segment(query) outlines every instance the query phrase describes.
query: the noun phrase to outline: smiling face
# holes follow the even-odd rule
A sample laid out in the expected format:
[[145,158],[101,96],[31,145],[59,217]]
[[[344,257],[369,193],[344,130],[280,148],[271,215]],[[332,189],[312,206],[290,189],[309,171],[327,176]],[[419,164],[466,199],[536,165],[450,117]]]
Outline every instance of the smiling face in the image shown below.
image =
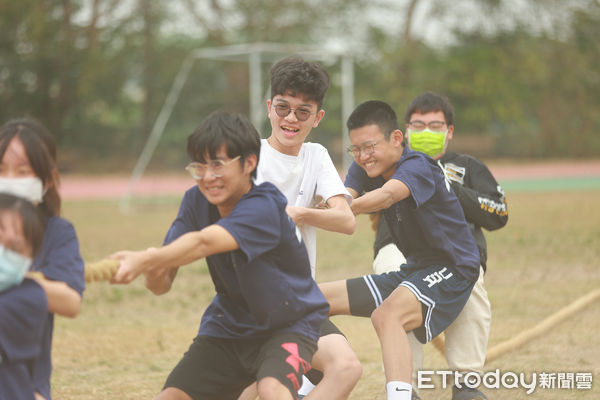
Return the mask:
[[[272,131],[268,140],[270,145],[278,151],[285,154],[296,156],[309,133],[313,128],[317,127],[324,115],[324,110],[318,110],[318,104],[314,101],[305,101],[302,96],[296,97],[286,94],[274,96],[272,100],[267,100],[268,115],[270,120]],[[292,109],[287,116],[280,117],[275,110],[276,106],[286,106]],[[302,111],[306,110],[310,113],[309,117],[304,121],[300,121],[296,116],[295,110]]]
[[[216,175],[211,168],[208,167],[201,178],[196,180],[198,188],[211,204],[216,205],[219,210],[221,216],[225,218],[245,193],[249,191],[251,187],[251,173],[255,169],[257,161],[256,155],[252,154],[246,157],[243,161],[237,160],[230,161],[225,144],[216,152],[216,159],[221,160],[226,162]],[[210,156],[206,153],[205,158],[206,161],[210,160]]]
[[350,137],[351,147],[361,151],[355,153],[354,158],[357,164],[364,169],[368,176],[372,178],[382,175],[386,180],[391,178],[395,170],[396,164],[399,160],[403,151],[403,147],[402,143],[403,137],[401,130],[393,130],[388,140],[377,124],[371,124],[350,130]]

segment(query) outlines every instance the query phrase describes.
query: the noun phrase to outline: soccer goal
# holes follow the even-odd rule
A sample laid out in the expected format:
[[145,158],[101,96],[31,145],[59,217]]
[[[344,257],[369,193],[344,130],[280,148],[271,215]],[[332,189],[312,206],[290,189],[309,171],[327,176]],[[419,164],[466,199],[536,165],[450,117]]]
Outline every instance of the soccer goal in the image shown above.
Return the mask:
[[[308,60],[322,61],[327,64],[341,62],[341,121],[345,121],[350,114],[354,106],[354,68],[353,57],[348,53],[340,51],[328,50],[322,47],[294,44],[266,43],[255,43],[209,48],[201,48],[191,51],[184,60],[173,82],[162,107],[153,125],[152,129],[131,173],[127,188],[120,200],[119,205],[121,212],[128,213],[132,211],[131,201],[136,187],[144,173],[153,155],[183,88],[188,78],[194,62],[201,59],[207,59],[224,62],[245,60],[248,64],[249,72],[249,117],[254,126],[258,128],[266,117],[264,111],[263,106],[268,94],[269,88],[263,89],[262,65],[265,61],[271,63],[275,60],[293,54],[299,55]],[[341,126],[342,143],[344,148],[348,147],[349,140],[344,122]],[[346,171],[351,161],[348,155],[343,152],[342,161],[343,167]]]

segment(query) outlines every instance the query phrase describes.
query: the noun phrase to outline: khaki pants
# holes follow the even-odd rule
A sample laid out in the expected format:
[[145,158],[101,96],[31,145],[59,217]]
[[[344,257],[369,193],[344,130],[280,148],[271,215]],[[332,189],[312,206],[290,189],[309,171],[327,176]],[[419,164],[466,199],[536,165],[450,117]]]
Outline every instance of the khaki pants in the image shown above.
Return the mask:
[[[457,318],[445,331],[445,353],[448,366],[451,370],[464,372],[475,371],[481,373],[484,365],[491,321],[491,309],[487,293],[484,286],[484,273],[481,267],[480,275],[465,306]],[[373,270],[378,274],[398,270],[399,266],[407,261],[394,244],[389,244],[380,249],[373,263]],[[424,359],[423,346],[416,338],[411,331],[408,335],[413,358],[413,387],[416,387],[416,381],[417,371],[422,368]]]

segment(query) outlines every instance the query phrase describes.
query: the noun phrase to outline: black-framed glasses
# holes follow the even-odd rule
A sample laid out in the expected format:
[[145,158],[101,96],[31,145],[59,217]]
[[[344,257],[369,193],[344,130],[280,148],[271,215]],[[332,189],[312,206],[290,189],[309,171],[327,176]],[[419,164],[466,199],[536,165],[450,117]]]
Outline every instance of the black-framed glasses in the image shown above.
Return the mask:
[[419,132],[423,131],[427,128],[434,132],[439,132],[443,131],[445,126],[446,126],[446,122],[442,121],[431,121],[427,123],[419,120],[411,121],[408,124],[411,130]]
[[354,145],[347,148],[346,151],[351,155],[356,158],[360,157],[361,153],[365,155],[365,156],[369,156],[373,154],[374,153],[376,144],[380,142],[379,141],[375,141],[375,142],[368,143],[361,146],[356,146]]
[[312,110],[302,107],[296,108],[292,108],[286,104],[280,103],[278,104],[274,104],[273,106],[276,113],[279,117],[283,118],[287,117],[293,110],[295,116],[298,121],[305,121],[312,115],[317,114],[310,111]]
[[220,159],[214,160],[210,160],[206,163],[192,162],[185,167],[185,170],[191,175],[193,179],[198,180],[203,180],[207,170],[210,169],[214,177],[219,178],[223,175],[225,167],[230,164],[237,160],[242,156],[239,155],[226,161]]

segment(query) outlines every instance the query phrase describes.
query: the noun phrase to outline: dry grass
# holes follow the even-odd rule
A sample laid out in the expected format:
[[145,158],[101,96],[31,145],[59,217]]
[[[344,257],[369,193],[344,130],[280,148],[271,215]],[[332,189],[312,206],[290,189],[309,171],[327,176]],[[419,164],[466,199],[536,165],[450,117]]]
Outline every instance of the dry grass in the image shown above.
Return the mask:
[[[195,336],[202,313],[213,294],[212,282],[201,262],[182,268],[172,291],[164,296],[156,297],[144,289],[140,280],[124,288],[101,283],[92,284],[86,289],[83,312],[74,320],[57,318],[55,331],[53,389],[55,399],[148,399],[158,393],[167,375]],[[600,191],[515,193],[509,197],[510,222],[506,228],[488,234],[490,270],[486,277],[486,285],[493,308],[493,320],[490,347],[533,325],[570,302],[598,287],[600,280],[600,209]],[[533,342],[491,363],[485,370],[524,372],[528,378],[535,372],[593,372],[593,391],[571,390],[538,390],[528,397],[523,389],[501,390],[485,390],[490,399],[595,399],[600,397],[600,335],[596,330],[600,323],[600,306],[596,303]],[[114,202],[72,202],[65,204],[65,214],[77,227],[84,259],[94,261],[114,251],[125,248],[137,249],[159,244],[177,210],[178,199],[166,199],[160,203],[139,205],[137,215],[123,216]],[[326,281],[357,276],[371,271],[373,235],[367,217],[360,217],[358,231],[352,236],[320,232],[318,281]],[[379,344],[368,319],[335,316],[335,321],[346,334],[362,362],[365,372],[350,399],[385,399]],[[432,346],[426,346],[426,369],[445,369],[445,361]],[[450,390],[435,389],[420,392],[423,400],[450,399]]]

